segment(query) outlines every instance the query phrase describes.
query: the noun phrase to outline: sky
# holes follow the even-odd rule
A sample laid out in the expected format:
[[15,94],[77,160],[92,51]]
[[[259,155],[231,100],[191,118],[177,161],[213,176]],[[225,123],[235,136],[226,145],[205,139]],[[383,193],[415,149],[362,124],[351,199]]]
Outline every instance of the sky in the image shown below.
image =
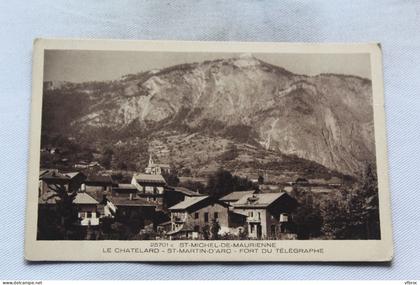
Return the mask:
[[[154,69],[159,69],[178,64],[198,62],[223,58],[239,57],[241,53],[175,52],[124,51],[97,51],[75,50],[46,50],[44,60],[44,81],[63,81],[78,82],[93,81],[114,80],[118,79],[127,74],[133,74]],[[294,73],[310,75],[316,75],[322,73],[333,73],[353,75],[371,79],[369,54],[272,54],[254,53],[253,56],[264,61],[284,68]]]

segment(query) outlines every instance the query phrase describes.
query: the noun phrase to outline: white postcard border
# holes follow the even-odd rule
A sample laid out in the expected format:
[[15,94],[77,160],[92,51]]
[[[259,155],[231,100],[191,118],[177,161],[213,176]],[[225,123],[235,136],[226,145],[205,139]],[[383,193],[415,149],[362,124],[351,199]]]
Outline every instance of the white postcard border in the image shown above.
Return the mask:
[[[359,44],[338,43],[334,44],[314,43],[281,43],[219,42],[140,41],[116,40],[37,39],[34,41],[32,94],[28,183],[25,237],[25,259],[32,261],[177,261],[181,262],[198,261],[238,262],[309,261],[390,261],[393,256],[393,248],[391,224],[391,215],[385,123],[383,79],[381,47],[378,43]],[[48,241],[36,240],[37,227],[38,187],[40,152],[41,116],[44,62],[44,51],[50,49],[100,50],[131,51],[212,52],[295,53],[309,54],[346,53],[369,53],[371,60],[375,139],[378,176],[381,240],[302,240],[250,241],[132,241]],[[207,252],[184,252],[168,253],[167,249],[181,249],[182,243],[194,243],[192,242],[213,244],[233,248],[234,243],[241,243],[245,245],[237,247],[238,251],[211,253]],[[266,249],[274,249],[274,253],[262,252],[261,247],[257,254],[239,250],[259,247],[247,245],[258,243],[274,243],[276,247],[262,247]],[[152,252],[153,244],[158,248],[159,252]],[[194,249],[191,245],[186,248]]]

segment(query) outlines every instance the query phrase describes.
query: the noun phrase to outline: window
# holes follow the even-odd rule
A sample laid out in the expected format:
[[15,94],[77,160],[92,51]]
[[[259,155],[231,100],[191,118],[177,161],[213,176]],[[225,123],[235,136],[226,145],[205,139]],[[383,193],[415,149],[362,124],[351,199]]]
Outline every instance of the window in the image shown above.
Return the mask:
[[282,213],[280,216],[280,222],[288,222],[288,214],[286,213]]
[[154,191],[154,187],[150,186],[145,186],[145,191],[143,192],[148,193],[153,193]]
[[258,212],[258,217],[259,221],[261,218],[261,214],[262,213]]
[[253,217],[253,212],[252,211],[248,213],[250,214],[247,216],[252,217]]
[[200,227],[197,225],[195,226],[194,227],[194,232],[199,232],[200,231]]
[[214,218],[216,221],[219,217],[218,212],[214,212]]
[[92,216],[92,212],[87,212],[87,218],[91,218]]
[[195,219],[199,219],[199,214],[197,211],[195,214],[194,212],[194,217]]
[[204,221],[207,222],[209,221],[209,213],[207,212],[205,213],[204,214]]

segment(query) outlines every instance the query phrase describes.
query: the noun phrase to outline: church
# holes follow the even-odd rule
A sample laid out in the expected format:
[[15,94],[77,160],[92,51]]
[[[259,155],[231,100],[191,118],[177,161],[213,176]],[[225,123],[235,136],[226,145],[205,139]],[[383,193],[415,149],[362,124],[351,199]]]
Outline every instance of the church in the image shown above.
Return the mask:
[[145,169],[145,173],[148,174],[161,175],[166,174],[170,174],[171,170],[170,165],[168,164],[159,164],[154,162],[152,158],[152,156],[150,153],[148,165]]

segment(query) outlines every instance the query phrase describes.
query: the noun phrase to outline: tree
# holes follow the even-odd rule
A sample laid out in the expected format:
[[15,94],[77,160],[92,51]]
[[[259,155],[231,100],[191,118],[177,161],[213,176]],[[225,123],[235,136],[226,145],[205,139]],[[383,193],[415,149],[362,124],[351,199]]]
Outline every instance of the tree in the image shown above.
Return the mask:
[[186,177],[192,176],[192,173],[190,168],[184,168],[183,170],[182,168],[180,175],[183,176],[188,176]]
[[347,199],[345,194],[340,192],[331,193],[326,201],[322,207],[321,214],[322,212],[323,221],[322,232],[330,239],[346,239],[349,235],[349,230],[348,226],[350,222],[346,207]]
[[219,238],[219,232],[221,228],[219,222],[215,219],[213,219],[211,227],[211,239],[216,240],[220,239]]
[[299,205],[293,215],[293,221],[296,226],[296,232],[299,239],[309,239],[321,235],[321,230],[323,222],[321,212],[318,205],[314,203],[313,194],[308,188],[295,185],[292,190],[291,195],[298,201]]
[[239,234],[238,232],[239,238],[240,240],[244,240],[248,239],[248,228],[246,224],[244,227],[239,229]]
[[322,210],[324,221],[323,232],[328,236],[335,239],[380,239],[379,206],[376,171],[376,167],[372,164],[367,164],[363,172],[360,176],[362,178],[355,184],[353,188],[348,191],[344,191],[330,195],[329,200],[324,206]]
[[77,194],[77,190],[72,188],[66,189],[65,185],[54,184],[52,185],[48,185],[49,189],[52,190],[52,194],[47,197],[47,200],[55,200],[55,207],[52,209],[48,209],[40,210],[38,220],[38,226],[40,239],[61,239],[65,240],[70,239],[78,239],[82,238],[82,235],[75,226],[78,222],[78,213],[76,205],[73,202]]
[[210,229],[209,225],[206,224],[203,228],[202,226],[202,233],[203,237],[205,240],[209,240],[210,238]]
[[187,181],[182,182],[178,185],[184,187],[197,192],[201,193],[205,193],[205,188],[206,188],[204,184],[198,181],[187,180]]
[[368,164],[364,172],[361,188],[364,198],[364,206],[365,204],[364,213],[364,218],[366,222],[366,235],[368,239],[380,239],[380,231],[379,208],[378,183],[377,178],[377,172],[376,165],[372,164]]
[[376,172],[376,166],[372,164],[365,165],[365,167],[361,176],[361,181],[357,183],[355,188],[348,196],[348,210],[351,221],[350,223],[353,237],[356,239],[380,239],[379,210],[378,188]]
[[169,186],[173,186],[175,187],[179,185],[180,181],[177,175],[176,174],[168,173],[164,173],[163,176],[166,182]]
[[258,184],[260,185],[264,184],[264,177],[261,175],[259,175],[258,180]]
[[207,184],[206,191],[210,196],[217,197],[221,197],[233,191],[233,178],[230,172],[222,169],[218,169],[215,173],[209,175]]
[[106,169],[110,169],[113,156],[114,153],[112,147],[110,146],[106,146],[103,151],[101,161],[101,165],[103,165]]
[[218,169],[215,173],[208,175],[208,181],[207,186],[204,191],[206,193],[211,196],[218,198],[230,193],[234,191],[243,191],[255,188],[255,185],[251,181],[246,178],[241,177],[237,176],[233,176],[229,171],[222,169]]
[[233,191],[244,191],[252,189],[257,190],[258,190],[258,185],[254,184],[253,182],[246,178],[237,176],[236,175],[232,177],[233,189]]

